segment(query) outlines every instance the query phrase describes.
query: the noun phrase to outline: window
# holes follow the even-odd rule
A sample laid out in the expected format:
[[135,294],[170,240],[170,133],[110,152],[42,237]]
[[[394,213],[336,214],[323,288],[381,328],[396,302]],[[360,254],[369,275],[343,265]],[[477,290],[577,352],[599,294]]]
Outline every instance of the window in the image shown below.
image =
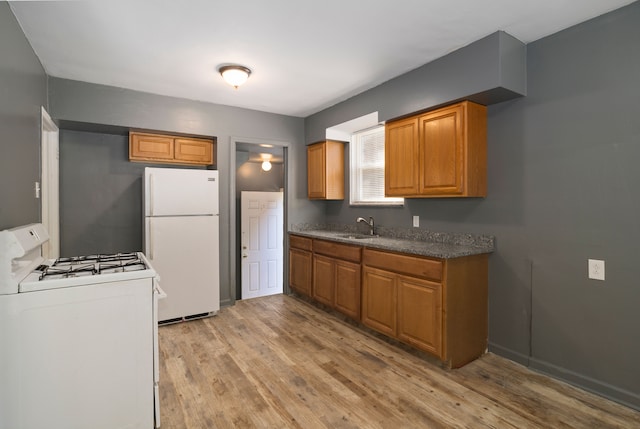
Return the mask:
[[376,126],[376,127],[354,133],[351,138],[350,149],[350,205],[366,205],[387,206],[403,204],[403,198],[388,198],[384,197],[385,185],[384,173],[385,169],[385,152],[384,147],[385,133],[384,126]]

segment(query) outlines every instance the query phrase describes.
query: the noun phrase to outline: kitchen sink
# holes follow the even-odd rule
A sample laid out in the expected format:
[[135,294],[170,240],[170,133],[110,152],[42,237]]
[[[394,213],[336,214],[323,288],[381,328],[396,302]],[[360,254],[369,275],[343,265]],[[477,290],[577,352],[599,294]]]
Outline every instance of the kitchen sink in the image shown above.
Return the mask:
[[378,235],[355,234],[342,234],[344,235],[339,235],[340,238],[353,239],[357,240],[366,239],[378,238],[380,236]]

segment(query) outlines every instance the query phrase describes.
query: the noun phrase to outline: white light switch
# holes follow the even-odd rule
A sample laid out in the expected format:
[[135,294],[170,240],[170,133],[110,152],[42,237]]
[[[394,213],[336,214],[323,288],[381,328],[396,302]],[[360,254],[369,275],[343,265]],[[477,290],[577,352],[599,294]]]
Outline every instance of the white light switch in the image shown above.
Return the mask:
[[419,227],[419,216],[413,216],[413,227]]
[[588,275],[589,279],[601,280],[604,281],[605,279],[605,260],[598,260],[588,259]]

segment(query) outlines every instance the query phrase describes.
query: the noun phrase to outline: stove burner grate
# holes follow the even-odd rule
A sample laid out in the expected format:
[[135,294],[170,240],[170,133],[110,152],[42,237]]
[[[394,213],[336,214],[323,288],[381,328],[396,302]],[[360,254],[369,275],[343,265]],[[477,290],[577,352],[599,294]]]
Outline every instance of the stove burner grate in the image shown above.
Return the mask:
[[130,252],[126,253],[106,254],[99,254],[83,256],[71,257],[65,257],[57,258],[53,264],[54,266],[63,265],[79,264],[83,263],[98,262],[111,262],[115,261],[138,260],[138,255],[134,252]]
[[97,271],[94,264],[86,264],[84,265],[77,265],[66,267],[60,267],[50,266],[45,268],[39,276],[39,280],[44,280],[51,277],[55,276],[59,278],[67,278],[76,277],[80,275],[93,275],[97,273]]
[[117,260],[113,262],[102,262],[98,264],[98,274],[105,273],[113,273],[120,272],[137,271],[147,269],[146,264],[136,257],[136,259],[128,261]]

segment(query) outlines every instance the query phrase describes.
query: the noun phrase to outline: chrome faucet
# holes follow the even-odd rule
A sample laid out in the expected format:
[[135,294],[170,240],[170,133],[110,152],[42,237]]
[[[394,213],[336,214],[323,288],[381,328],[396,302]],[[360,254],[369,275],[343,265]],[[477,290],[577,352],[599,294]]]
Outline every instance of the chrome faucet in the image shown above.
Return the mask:
[[369,217],[369,221],[361,217],[358,217],[356,220],[357,223],[360,222],[366,223],[369,226],[370,230],[370,235],[374,236],[374,221],[373,217]]

